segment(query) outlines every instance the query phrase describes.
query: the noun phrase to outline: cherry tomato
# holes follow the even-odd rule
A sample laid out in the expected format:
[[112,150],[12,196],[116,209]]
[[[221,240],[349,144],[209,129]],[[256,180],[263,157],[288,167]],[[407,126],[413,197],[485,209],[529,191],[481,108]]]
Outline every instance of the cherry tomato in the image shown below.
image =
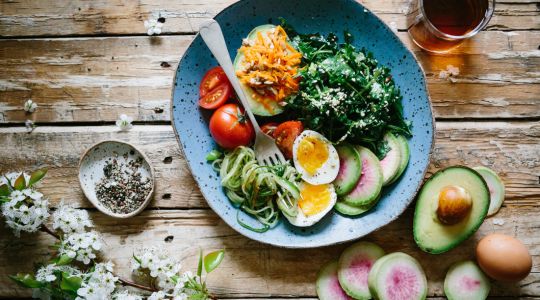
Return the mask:
[[274,122],[270,122],[261,126],[261,128],[262,132],[270,136],[270,137],[274,137],[273,134],[275,130],[278,125],[278,123]]
[[287,159],[291,159],[293,156],[293,145],[295,140],[301,133],[305,129],[300,121],[287,121],[282,123],[276,128],[274,132],[274,136],[276,144],[281,151]]
[[255,135],[253,127],[244,113],[244,110],[235,104],[225,104],[215,111],[211,117],[209,126],[210,132],[217,144],[226,149],[232,149],[241,146],[246,146],[252,143]]
[[222,83],[226,83],[230,84],[228,79],[225,74],[222,68],[218,66],[211,69],[204,75],[201,81],[199,89],[200,97],[201,98],[205,96],[212,90]]
[[229,83],[222,83],[207,93],[204,97],[200,98],[199,103],[200,106],[206,109],[215,109],[221,106],[230,98],[232,91],[231,87]]

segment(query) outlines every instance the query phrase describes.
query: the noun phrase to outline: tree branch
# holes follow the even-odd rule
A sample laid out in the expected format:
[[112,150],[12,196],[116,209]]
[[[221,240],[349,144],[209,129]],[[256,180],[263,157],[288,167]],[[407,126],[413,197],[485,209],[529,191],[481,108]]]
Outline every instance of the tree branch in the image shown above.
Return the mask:
[[40,228],[40,231],[47,233],[52,236],[59,240],[60,240],[60,236],[46,226],[44,225],[43,224]]
[[126,286],[126,285],[129,286],[134,287],[139,289],[148,291],[153,292],[155,292],[159,291],[157,289],[142,285],[120,278],[118,278],[119,282]]

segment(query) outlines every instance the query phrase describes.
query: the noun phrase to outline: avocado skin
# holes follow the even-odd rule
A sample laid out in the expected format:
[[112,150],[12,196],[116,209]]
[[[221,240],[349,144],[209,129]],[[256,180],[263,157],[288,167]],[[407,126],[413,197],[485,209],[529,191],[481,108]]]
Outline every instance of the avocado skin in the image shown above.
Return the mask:
[[[419,248],[425,252],[432,254],[438,254],[446,252],[454,248],[474,234],[478,229],[487,215],[490,201],[490,193],[486,182],[478,172],[466,166],[460,165],[456,165],[438,171],[429,178],[424,184],[417,197],[413,222],[413,233],[414,239]],[[473,225],[468,228],[464,228],[464,232],[446,245],[439,247],[434,247],[426,245],[422,239],[421,231],[422,229],[419,223],[421,220],[420,210],[424,201],[428,201],[430,200],[421,198],[425,196],[427,199],[430,195],[423,195],[423,191],[431,185],[435,183],[437,179],[443,176],[452,176],[446,173],[451,173],[457,171],[467,172],[471,175],[475,176],[482,183],[476,188],[481,192],[482,196],[477,202],[475,199],[473,205],[482,205],[481,209],[476,216],[471,214],[470,218],[476,218],[477,220]],[[444,228],[444,224],[432,220],[429,225]],[[460,185],[460,180],[465,180],[459,176],[453,179],[455,185]],[[431,206],[427,205],[425,209],[429,209]]]

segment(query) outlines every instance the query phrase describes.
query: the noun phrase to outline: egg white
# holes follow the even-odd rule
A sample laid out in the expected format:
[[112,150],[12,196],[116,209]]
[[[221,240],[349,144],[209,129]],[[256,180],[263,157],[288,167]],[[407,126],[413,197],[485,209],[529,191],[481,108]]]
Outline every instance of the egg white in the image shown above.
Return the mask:
[[[305,227],[312,226],[323,218],[328,212],[332,210],[337,200],[337,195],[335,192],[334,186],[331,184],[325,184],[330,193],[330,200],[327,207],[318,213],[310,216],[305,215],[300,207],[298,207],[298,212],[296,216],[292,217],[285,214],[284,215],[292,225],[299,227]],[[302,185],[305,183],[300,183],[299,189],[302,190]]]
[[[302,179],[313,185],[319,185],[333,182],[338,175],[340,163],[337,151],[333,145],[324,136],[317,132],[310,130],[304,130],[295,140],[293,146],[293,160],[295,167],[300,174]],[[328,152],[328,158],[318,170],[313,175],[306,171],[298,161],[298,148],[302,139],[311,136],[320,139],[326,145]]]

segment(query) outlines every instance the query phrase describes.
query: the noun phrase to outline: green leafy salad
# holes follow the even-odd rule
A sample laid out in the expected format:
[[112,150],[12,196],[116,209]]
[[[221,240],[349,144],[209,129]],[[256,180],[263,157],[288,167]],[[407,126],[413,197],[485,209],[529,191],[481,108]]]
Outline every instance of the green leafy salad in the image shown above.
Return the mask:
[[407,136],[411,136],[410,123],[404,120],[402,113],[401,96],[400,90],[396,87],[388,68],[380,65],[371,52],[367,52],[364,48],[359,50],[352,45],[353,39],[352,35],[345,31],[345,43],[339,43],[336,35],[331,33],[327,36],[316,34],[299,34],[289,25],[284,20],[282,25],[287,32],[292,44],[303,55],[302,66],[299,70],[300,84],[299,91],[288,99],[287,107],[306,127],[319,132],[333,142],[338,143],[346,140],[352,143],[366,144],[375,151],[379,158],[384,157],[387,151],[386,144],[380,142],[385,132],[389,130]]

